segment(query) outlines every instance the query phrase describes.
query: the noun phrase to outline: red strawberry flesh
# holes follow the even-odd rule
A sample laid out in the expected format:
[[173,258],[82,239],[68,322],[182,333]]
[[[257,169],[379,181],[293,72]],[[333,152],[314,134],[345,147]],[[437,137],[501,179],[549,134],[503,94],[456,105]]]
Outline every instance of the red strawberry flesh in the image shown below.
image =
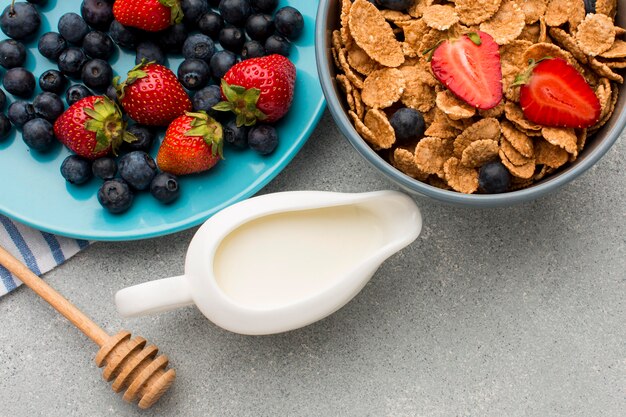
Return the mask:
[[572,66],[561,58],[542,60],[533,67],[528,80],[520,89],[520,105],[527,119],[540,125],[556,127],[583,128],[590,127],[598,121],[601,111],[601,105],[593,90],[579,72]]
[[499,104],[502,99],[502,76],[500,58],[498,46],[490,35],[479,31],[480,45],[477,45],[467,34],[456,40],[447,40],[437,47],[432,55],[431,66],[434,75],[442,83],[455,95],[470,105],[479,109],[486,110],[494,107]]

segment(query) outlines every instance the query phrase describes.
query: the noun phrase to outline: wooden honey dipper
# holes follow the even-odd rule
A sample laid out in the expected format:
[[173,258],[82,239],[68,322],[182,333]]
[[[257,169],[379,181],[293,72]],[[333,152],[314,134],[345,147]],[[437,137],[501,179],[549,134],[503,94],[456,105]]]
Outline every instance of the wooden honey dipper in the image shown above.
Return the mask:
[[129,332],[121,331],[112,337],[75,306],[31,271],[17,259],[0,246],[0,265],[2,265],[53,307],[100,347],[96,355],[95,360],[98,367],[104,367],[103,378],[107,381],[113,380],[112,389],[117,392],[127,389],[122,398],[129,402],[139,399],[138,404],[141,409],[149,408],[164,394],[174,381],[176,373],[173,369],[165,370],[168,364],[168,358],[164,355],[157,356],[158,348],[153,345],[146,346],[146,340],[141,337],[136,337],[132,340]]

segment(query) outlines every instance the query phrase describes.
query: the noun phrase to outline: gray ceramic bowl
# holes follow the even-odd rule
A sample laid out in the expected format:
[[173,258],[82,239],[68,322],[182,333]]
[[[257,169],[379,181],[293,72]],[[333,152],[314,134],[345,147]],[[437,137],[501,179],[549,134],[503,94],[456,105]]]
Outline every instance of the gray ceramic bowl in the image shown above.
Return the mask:
[[[335,70],[330,50],[332,30],[339,28],[340,0],[320,0],[316,22],[316,54],[318,70],[323,91],[330,111],[339,128],[359,154],[390,180],[408,192],[429,197],[444,202],[460,206],[489,207],[506,206],[528,201],[554,192],[586,171],[606,153],[615,142],[626,125],[626,119],[624,86],[620,86],[620,93],[615,112],[610,121],[590,139],[585,148],[576,161],[556,173],[526,189],[500,194],[475,194],[471,195],[439,189],[405,175],[393,167],[368,146],[355,130],[347,114],[347,106],[335,81]],[[626,27],[626,14],[622,13],[616,20],[620,26]],[[626,1],[619,0],[620,7],[626,7]]]

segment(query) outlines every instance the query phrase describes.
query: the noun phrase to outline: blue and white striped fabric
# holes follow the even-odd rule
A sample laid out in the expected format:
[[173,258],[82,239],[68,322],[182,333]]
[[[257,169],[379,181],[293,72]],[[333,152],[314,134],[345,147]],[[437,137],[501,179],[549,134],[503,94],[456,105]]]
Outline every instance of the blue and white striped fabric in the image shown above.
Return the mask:
[[[89,245],[89,241],[83,240],[71,239],[53,235],[49,233],[36,230],[12,221],[0,214],[0,245],[28,266],[35,274],[40,275],[63,263],[72,256]],[[21,282],[0,265],[0,296],[4,295],[21,285]]]

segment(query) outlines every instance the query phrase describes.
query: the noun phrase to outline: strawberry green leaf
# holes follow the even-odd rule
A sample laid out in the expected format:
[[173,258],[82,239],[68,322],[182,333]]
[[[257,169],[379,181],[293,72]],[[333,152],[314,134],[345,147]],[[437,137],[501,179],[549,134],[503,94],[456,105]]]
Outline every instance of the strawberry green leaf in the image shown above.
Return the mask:
[[260,89],[256,88],[245,89],[244,87],[235,85],[229,85],[223,78],[221,84],[222,90],[227,101],[216,104],[213,109],[220,111],[232,111],[236,116],[236,120],[237,126],[251,126],[255,124],[257,120],[263,120],[268,117],[262,111],[257,108],[257,103],[260,97],[261,93]]
[[184,14],[179,0],[158,0],[161,4],[171,9],[171,15],[170,22],[172,26],[179,23],[182,21]]
[[224,102],[220,102],[211,108],[217,111],[232,111],[234,110],[234,106],[233,103],[225,101]]
[[479,34],[475,32],[471,32],[467,34],[467,36],[475,45],[480,46],[482,43],[482,41]]

